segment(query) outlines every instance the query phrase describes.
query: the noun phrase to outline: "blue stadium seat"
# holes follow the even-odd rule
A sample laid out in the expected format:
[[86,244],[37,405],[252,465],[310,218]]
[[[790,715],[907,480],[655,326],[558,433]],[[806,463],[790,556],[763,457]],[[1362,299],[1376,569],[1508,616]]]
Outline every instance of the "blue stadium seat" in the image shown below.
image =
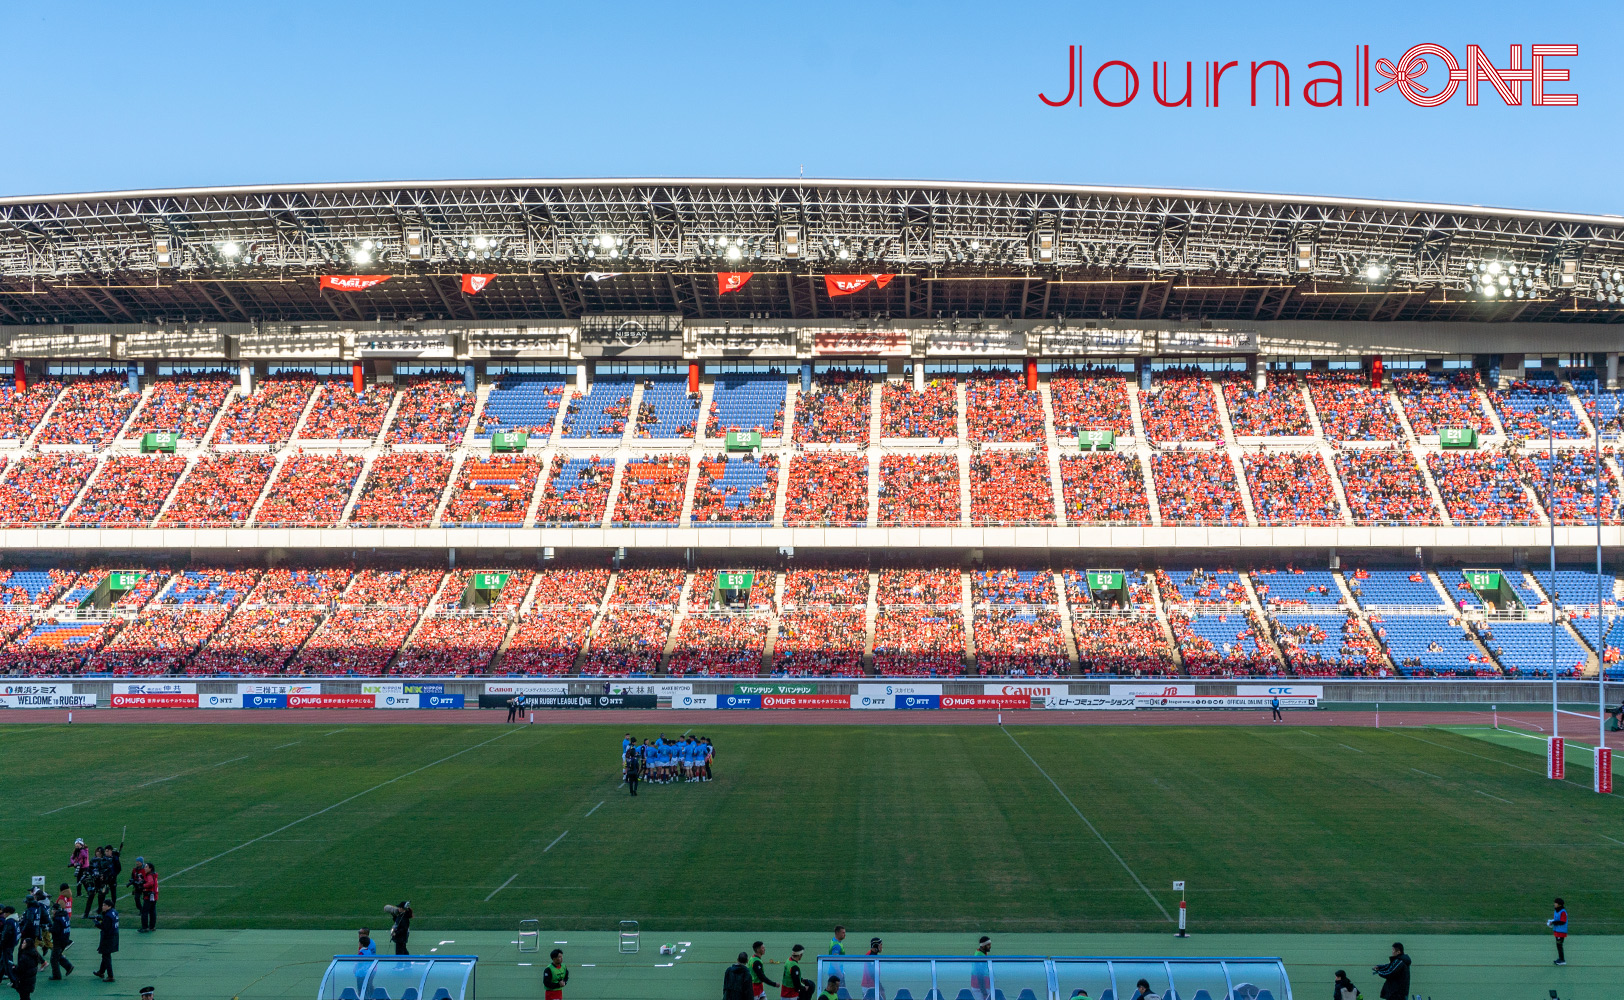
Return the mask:
[[345,987],[340,991],[339,1000],[359,1000],[359,996],[356,989],[352,987]]
[[447,988],[441,987],[436,989],[431,1000],[451,1000],[451,995]]
[[420,995],[418,989],[414,987],[406,987],[403,991],[401,1000],[419,1000]]
[[906,988],[899,988],[894,995],[894,1000],[914,1000],[911,991]]
[[522,374],[505,374],[499,377],[487,398],[475,438],[487,442],[495,431],[521,431],[544,439],[550,436],[565,385],[565,379],[562,373],[526,373]]
[[781,432],[781,421],[787,395],[787,381],[781,373],[720,374],[715,380],[712,399],[716,422],[715,436],[720,436],[728,431],[757,431],[770,438]]
[[391,1000],[386,989],[382,987],[374,987],[372,994],[371,1000]]
[[1363,571],[1369,575],[1364,579],[1359,579],[1356,573],[1347,575],[1347,583],[1362,608],[1417,608],[1442,609],[1444,605],[1436,589],[1426,575],[1418,570],[1404,569],[1372,569]]

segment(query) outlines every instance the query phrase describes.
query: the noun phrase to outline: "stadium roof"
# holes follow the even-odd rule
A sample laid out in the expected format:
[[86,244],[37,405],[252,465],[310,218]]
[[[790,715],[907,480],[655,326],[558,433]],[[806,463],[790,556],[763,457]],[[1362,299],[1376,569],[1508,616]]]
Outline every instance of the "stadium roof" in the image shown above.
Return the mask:
[[[1612,323],[1624,314],[1624,217],[1341,198],[1142,188],[918,181],[627,178],[312,184],[137,191],[0,199],[0,323],[147,323],[156,321],[557,320],[598,313],[661,312],[700,318],[966,317]],[[830,273],[896,273],[886,286],[831,300],[820,277]],[[316,276],[359,273],[394,276],[364,293],[323,292]],[[756,276],[737,292],[719,295],[716,272],[749,270]],[[500,275],[478,296],[460,291],[464,271]]]

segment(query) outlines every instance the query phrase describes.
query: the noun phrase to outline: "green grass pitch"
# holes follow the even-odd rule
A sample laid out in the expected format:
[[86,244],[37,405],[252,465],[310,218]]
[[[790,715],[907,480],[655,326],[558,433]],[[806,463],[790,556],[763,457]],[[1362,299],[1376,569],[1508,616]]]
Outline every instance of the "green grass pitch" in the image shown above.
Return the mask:
[[93,725],[0,727],[8,781],[0,806],[0,885],[18,897],[32,874],[65,881],[71,840],[114,841],[127,824],[126,866],[140,853],[155,860],[164,879],[160,907],[166,927],[343,928],[381,921],[381,904],[411,897],[423,928],[511,929],[519,918],[537,917],[545,927],[603,930],[634,917],[648,930],[769,932],[845,923],[900,932],[1109,932],[1170,930],[1175,878],[1188,882],[1192,923],[1208,931],[1318,933],[1538,932],[1553,895],[1563,895],[1587,933],[1624,933],[1624,900],[1614,878],[1624,860],[1624,805],[1588,791],[1588,769],[1559,785],[1545,780],[1539,757],[1455,732],[1290,727],[715,726],[717,781],[648,787],[634,800],[618,784],[619,727],[555,724],[524,726]]

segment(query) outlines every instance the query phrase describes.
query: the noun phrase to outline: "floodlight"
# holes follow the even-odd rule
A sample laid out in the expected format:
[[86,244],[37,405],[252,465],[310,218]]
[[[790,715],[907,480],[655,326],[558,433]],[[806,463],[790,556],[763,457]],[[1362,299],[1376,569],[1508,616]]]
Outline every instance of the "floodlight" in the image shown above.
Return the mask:
[[236,242],[228,241],[221,245],[220,252],[223,257],[230,258],[236,258],[241,253],[241,248]]
[[370,263],[372,255],[365,250],[357,250],[352,254],[352,258],[355,263],[363,265]]
[[375,245],[371,239],[364,239],[360,245],[363,251],[370,251],[374,249]]
[[727,252],[727,258],[730,260],[738,260],[742,258],[742,252],[738,246],[730,246]]
[[476,236],[473,240],[473,246],[477,249],[485,249],[488,245],[488,240],[483,236]]

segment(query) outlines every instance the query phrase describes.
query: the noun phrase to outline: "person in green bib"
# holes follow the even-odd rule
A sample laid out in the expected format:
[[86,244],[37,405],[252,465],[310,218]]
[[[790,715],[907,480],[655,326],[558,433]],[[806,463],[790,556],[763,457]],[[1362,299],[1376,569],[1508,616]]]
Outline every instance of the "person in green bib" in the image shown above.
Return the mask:
[[553,949],[550,954],[551,963],[543,968],[544,1000],[563,1000],[563,990],[569,979],[569,972],[563,961],[563,953],[561,949]]
[[814,983],[803,978],[800,963],[804,953],[803,945],[797,944],[793,946],[789,957],[786,961],[780,989],[781,1000],[810,1000],[814,987]]
[[825,989],[818,994],[817,1000],[838,1000],[838,996],[841,982],[840,977],[832,974],[828,979]]
[[748,962],[748,968],[751,974],[753,996],[758,1000],[765,996],[765,987],[768,985],[779,986],[766,975],[765,943],[761,941],[755,941],[752,947],[752,953]]

